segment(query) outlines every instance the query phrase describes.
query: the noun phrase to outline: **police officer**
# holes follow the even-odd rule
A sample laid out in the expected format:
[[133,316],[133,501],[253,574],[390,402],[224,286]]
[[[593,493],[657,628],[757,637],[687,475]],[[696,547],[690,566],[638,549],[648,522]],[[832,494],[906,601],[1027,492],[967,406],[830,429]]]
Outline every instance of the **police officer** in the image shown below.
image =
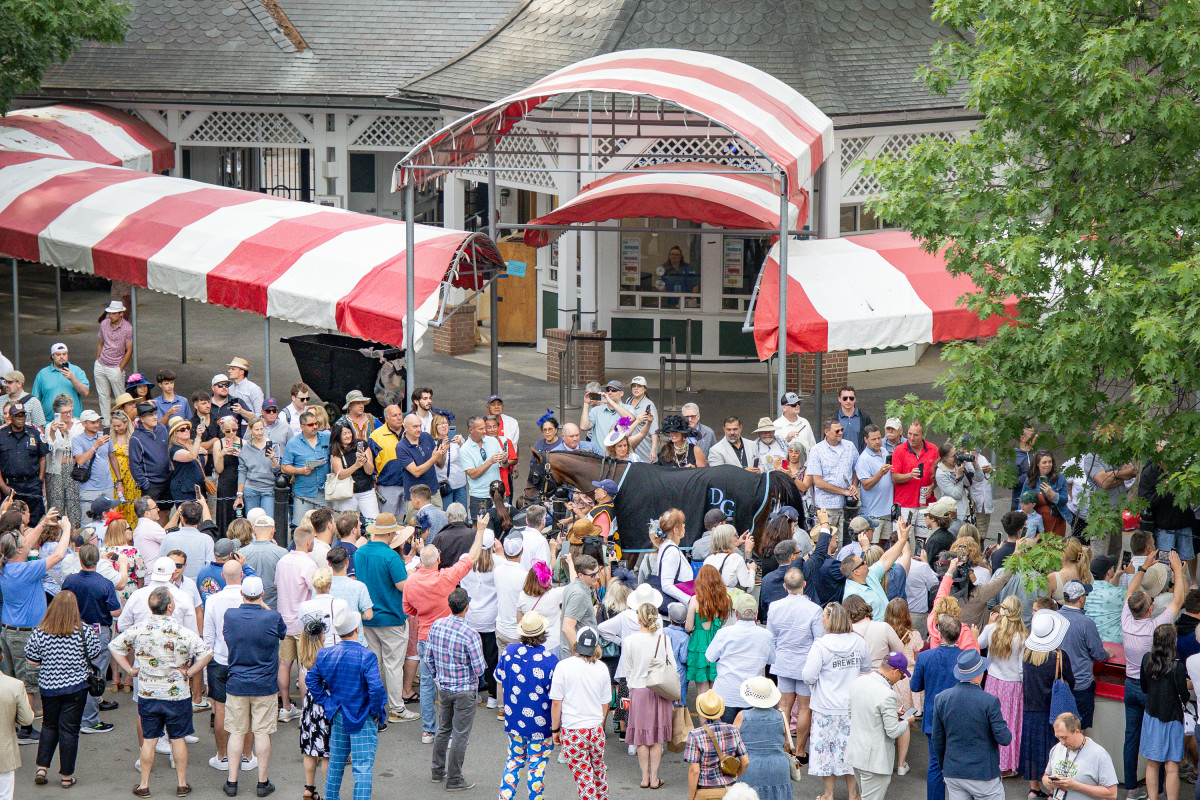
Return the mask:
[[45,513],[43,494],[48,447],[40,432],[36,428],[26,425],[26,411],[23,403],[15,403],[9,409],[10,425],[0,429],[0,490],[6,495],[12,493],[28,504],[30,511],[30,525],[36,525]]

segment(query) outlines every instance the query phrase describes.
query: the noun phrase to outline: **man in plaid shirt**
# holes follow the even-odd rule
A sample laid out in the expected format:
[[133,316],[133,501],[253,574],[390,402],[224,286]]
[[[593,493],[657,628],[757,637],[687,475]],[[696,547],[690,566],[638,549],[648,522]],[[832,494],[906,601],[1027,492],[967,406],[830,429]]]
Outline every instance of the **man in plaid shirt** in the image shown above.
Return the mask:
[[[474,719],[479,681],[486,668],[481,638],[463,619],[470,602],[465,589],[457,588],[447,597],[451,616],[436,620],[430,628],[423,657],[425,665],[437,686],[438,717],[436,734],[433,742],[432,781],[446,781],[446,791],[464,791],[473,788],[475,784],[466,782],[462,774],[462,767]],[[453,731],[453,740],[447,761],[447,747]]]

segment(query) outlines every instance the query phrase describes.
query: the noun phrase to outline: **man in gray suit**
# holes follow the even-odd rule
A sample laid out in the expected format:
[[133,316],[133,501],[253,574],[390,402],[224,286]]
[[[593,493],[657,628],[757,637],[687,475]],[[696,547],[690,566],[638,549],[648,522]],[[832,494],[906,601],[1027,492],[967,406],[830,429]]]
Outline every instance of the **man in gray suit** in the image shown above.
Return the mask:
[[898,697],[891,687],[909,675],[907,659],[902,653],[891,652],[882,661],[878,669],[855,680],[850,693],[850,732],[845,759],[853,767],[858,783],[861,800],[882,800],[886,794],[893,772],[895,753],[895,740],[908,735],[908,722],[898,714]]

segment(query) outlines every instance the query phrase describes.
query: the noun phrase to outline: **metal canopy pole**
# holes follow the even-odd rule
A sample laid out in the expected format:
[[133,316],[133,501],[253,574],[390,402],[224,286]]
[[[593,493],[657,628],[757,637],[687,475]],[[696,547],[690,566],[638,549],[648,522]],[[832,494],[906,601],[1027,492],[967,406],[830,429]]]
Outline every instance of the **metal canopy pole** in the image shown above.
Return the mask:
[[62,332],[61,309],[61,268],[56,266],[54,272],[56,303],[56,332]]
[[[780,228],[778,278],[779,285],[777,322],[778,334],[777,394],[781,396],[787,392],[787,313],[788,291],[788,236],[789,186],[788,173],[784,169],[781,173],[780,190]],[[771,407],[776,408],[777,398],[771,397]]]
[[187,364],[187,327],[186,304],[186,299],[181,297],[180,302],[181,336],[181,363]]
[[20,345],[19,322],[19,292],[18,269],[18,261],[15,257],[11,259],[12,273],[13,319],[13,334],[14,338],[13,347],[13,356],[12,360],[16,369],[20,369]]
[[[498,277],[492,280],[490,295],[490,395],[499,394],[498,375],[498,281]],[[487,157],[488,171],[488,235],[495,243],[498,238],[498,215],[496,173],[496,159],[495,138],[490,138],[488,145]]]
[[134,372],[138,372],[138,332],[137,309],[137,286],[131,286],[131,314],[132,336],[132,366]]
[[266,397],[272,397],[271,384],[271,319],[269,316],[264,318],[264,387]]
[[[415,173],[409,169],[408,180],[405,186],[405,198],[406,248],[405,252],[406,274],[406,314],[404,326],[406,359],[406,396],[416,384],[416,356],[414,332],[415,322]],[[401,405],[405,404],[402,397]]]

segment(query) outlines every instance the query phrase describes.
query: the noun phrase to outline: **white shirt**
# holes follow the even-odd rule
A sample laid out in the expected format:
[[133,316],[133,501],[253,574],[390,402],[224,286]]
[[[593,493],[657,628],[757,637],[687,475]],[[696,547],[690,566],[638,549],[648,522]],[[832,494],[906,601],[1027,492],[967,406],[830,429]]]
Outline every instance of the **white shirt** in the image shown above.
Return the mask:
[[194,607],[200,607],[204,604],[195,579],[186,576],[182,576],[181,584],[175,586],[189,596]]
[[300,422],[300,416],[308,409],[298,409],[293,402],[280,411],[279,419],[284,419],[292,433],[292,437],[301,435]]
[[512,640],[518,639],[518,629],[516,619],[517,602],[522,590],[528,572],[517,563],[503,558],[497,558],[494,567],[494,582],[496,597],[496,633]]
[[669,665],[676,666],[672,643],[660,630],[653,634],[642,632],[639,624],[639,630],[625,639],[621,648],[621,661],[625,668],[625,676],[630,689],[647,688],[648,668],[657,648],[659,657],[664,657]]
[[992,513],[994,506],[994,491],[987,474],[983,471],[985,467],[990,467],[990,461],[980,452],[976,457],[975,470],[973,481],[969,489],[969,494],[977,513]]
[[313,547],[309,554],[318,569],[324,567],[328,567],[327,556],[333,546],[314,536],[313,543]]
[[461,580],[460,585],[468,594],[470,602],[464,617],[465,622],[477,633],[491,633],[496,630],[497,616],[497,593],[494,580],[496,574],[495,565],[493,571],[485,573],[473,569]]
[[658,569],[661,591],[670,600],[682,603],[686,606],[692,598],[680,589],[676,588],[676,584],[685,583],[693,579],[694,575],[691,564],[683,555],[681,549],[670,540],[666,540],[659,548],[657,552]]
[[534,561],[541,561],[551,566],[551,555],[548,541],[541,531],[531,527],[526,527],[522,532],[523,542],[524,542],[520,560],[521,567],[527,571],[532,567]]
[[590,663],[582,658],[575,656],[559,661],[554,671],[549,695],[552,700],[561,701],[560,727],[572,730],[600,728],[605,712],[611,700],[610,676],[607,667],[599,660]]
[[776,654],[774,638],[767,630],[748,620],[737,620],[724,625],[714,636],[705,653],[705,659],[717,664],[717,676],[712,687],[728,706],[742,708],[748,705],[740,693],[742,683],[748,678],[761,675],[765,666],[774,663]]
[[133,592],[126,602],[117,622],[119,631],[125,631],[137,624],[148,619],[153,615],[148,606],[149,596],[154,589],[160,586],[165,586],[170,590],[175,607],[171,617],[193,632],[199,633],[194,605],[190,596],[183,590],[167,582],[160,582],[151,580],[143,587]]
[[205,644],[213,650],[215,662],[222,665],[228,665],[228,647],[225,641],[223,631],[223,622],[226,611],[242,605],[241,586],[231,584],[208,598],[205,609],[203,637]]
[[741,553],[734,552],[732,553],[714,553],[703,560],[703,564],[712,566],[720,572],[723,581],[728,588],[741,588],[749,591],[754,585],[754,578],[747,565],[745,558]]
[[817,443],[810,423],[802,416],[798,416],[795,421],[789,421],[782,415],[773,422],[776,429],[776,438],[790,445],[789,435],[795,433],[800,442],[804,445],[807,454]]
[[538,597],[532,597],[523,592],[518,596],[517,607],[524,615],[534,611],[547,620],[546,627],[547,640],[545,645],[548,652],[558,653],[561,646],[561,607],[562,595],[565,587],[559,586],[551,589]]
[[261,415],[263,405],[265,398],[262,389],[248,378],[244,378],[239,382],[232,382],[229,388],[229,396],[231,400],[237,399],[242,408],[250,411],[255,415]]
[[930,588],[939,585],[939,580],[935,572],[925,561],[913,559],[910,566],[906,580],[906,599],[913,613],[928,613],[930,609],[929,604],[928,593]]
[[144,517],[139,519],[133,533],[133,544],[146,565],[151,566],[159,555],[161,543],[167,534],[160,524]]
[[[1014,643],[1008,658],[1001,660],[989,652],[990,662],[987,674],[997,680],[1020,683],[1023,679],[1023,644],[1018,634],[1014,634]],[[991,646],[991,640],[997,626],[993,623],[988,623],[979,634],[978,639],[979,647],[985,649]]]
[[627,676],[628,664],[624,644],[627,639],[640,631],[641,627],[636,608],[629,608],[599,624],[597,628],[600,632],[603,639],[622,646],[620,657],[614,676],[618,679]]
[[515,418],[507,414],[500,414],[502,436],[512,442],[513,447],[519,451],[519,424]]

